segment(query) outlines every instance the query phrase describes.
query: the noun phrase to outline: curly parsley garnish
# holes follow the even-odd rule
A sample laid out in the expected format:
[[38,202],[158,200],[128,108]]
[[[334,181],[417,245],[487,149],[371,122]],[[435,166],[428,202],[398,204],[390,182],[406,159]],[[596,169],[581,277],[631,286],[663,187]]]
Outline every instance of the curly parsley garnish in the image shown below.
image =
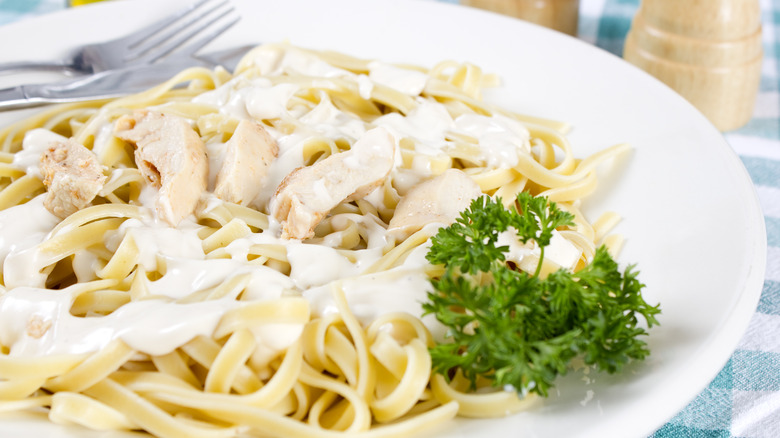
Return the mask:
[[[540,279],[545,247],[549,245],[555,228],[573,224],[573,216],[543,198],[520,193],[514,208],[505,209],[499,200],[482,197],[474,200],[453,224],[440,230],[432,239],[432,246],[427,256],[429,263],[445,265],[446,270],[440,278],[432,280],[434,288],[423,307],[426,314],[432,314],[448,328],[448,341],[430,349],[435,371],[447,376],[459,369],[473,384],[478,377],[489,379],[496,388],[510,386],[522,394],[532,392],[546,396],[556,377],[565,374],[572,359],[579,356],[588,364],[611,373],[618,372],[628,361],[644,359],[649,353],[648,345],[638,337],[647,334],[645,329],[638,326],[640,315],[650,327],[659,323],[655,317],[661,309],[645,302],[640,293],[644,286],[638,279],[633,264],[620,273],[618,265],[603,246],[598,248],[591,263],[575,273],[562,269]],[[524,244],[533,240],[539,247],[541,252],[536,272],[532,274],[521,271],[505,261],[506,246],[497,246],[499,232],[514,230]]]

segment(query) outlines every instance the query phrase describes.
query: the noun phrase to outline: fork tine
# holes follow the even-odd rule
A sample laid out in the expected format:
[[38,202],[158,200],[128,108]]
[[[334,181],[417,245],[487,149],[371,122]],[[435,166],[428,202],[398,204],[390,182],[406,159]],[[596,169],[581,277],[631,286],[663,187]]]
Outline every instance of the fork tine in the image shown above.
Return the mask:
[[[228,15],[236,10],[232,7],[219,13],[218,15],[211,17],[182,33],[183,29],[177,29],[178,35],[169,39],[156,47],[150,47],[134,57],[145,62],[152,63],[168,55],[175,50],[183,46],[189,41],[207,29],[215,25]],[[187,46],[186,54],[193,54],[199,49],[234,25],[240,18],[235,16],[232,20],[213,30]],[[223,3],[207,12],[212,12],[218,8],[227,4],[227,1]],[[127,59],[133,59],[132,56]]]
[[[184,31],[208,17],[217,10],[228,5],[229,0],[201,0],[195,7],[189,10],[187,14],[183,14],[179,19],[172,22],[165,28],[161,29],[156,33],[147,37],[142,43],[129,46],[124,59],[131,59],[144,56],[148,52],[172,38],[175,38]],[[219,2],[215,5],[208,4],[209,3]]]
[[191,13],[199,8],[203,5],[212,0],[199,0],[159,20],[136,31],[131,34],[119,39],[126,43],[128,47],[134,47],[142,43]]
[[199,50],[206,45],[240,21],[240,17],[234,17],[232,20],[211,31],[210,33],[204,35],[197,40],[187,45],[178,51],[178,53],[189,56],[194,55]]

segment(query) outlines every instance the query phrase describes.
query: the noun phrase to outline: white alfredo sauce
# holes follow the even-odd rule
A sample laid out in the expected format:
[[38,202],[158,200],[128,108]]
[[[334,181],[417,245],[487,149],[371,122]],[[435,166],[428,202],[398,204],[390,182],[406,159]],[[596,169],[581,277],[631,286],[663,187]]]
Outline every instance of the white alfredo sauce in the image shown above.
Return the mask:
[[[236,301],[212,301],[188,304],[179,304],[158,300],[145,300],[128,303],[107,316],[78,317],[71,315],[69,311],[75,297],[64,291],[24,287],[19,287],[0,294],[0,343],[10,346],[10,356],[34,356],[90,353],[103,348],[115,339],[120,339],[134,349],[150,355],[160,355],[169,353],[199,335],[211,335],[225,311],[238,306]],[[35,323],[45,328],[44,334],[35,333]]]
[[29,131],[25,134],[22,144],[22,150],[16,153],[12,163],[12,167],[24,171],[29,175],[34,176],[43,180],[39,167],[42,154],[55,142],[62,142],[67,140],[65,137],[43,128],[37,128]]
[[369,72],[368,78],[375,83],[383,85],[405,94],[415,96],[420,94],[424,89],[427,83],[428,77],[425,73],[397,67],[377,61],[374,61],[368,64]]
[[[540,248],[534,242],[522,243],[517,236],[517,232],[514,228],[511,227],[506,231],[499,233],[497,241],[497,246],[507,246],[506,260],[513,262],[528,272],[532,272],[535,270],[539,260],[541,252]],[[548,246],[545,247],[545,256],[543,262],[546,265],[550,265],[552,270],[563,268],[569,270],[573,270],[583,253],[575,246],[560,234],[557,230],[553,230],[552,237]]]
[[[61,221],[42,206],[45,195],[40,195],[26,203],[14,206],[4,210],[0,211],[0,267],[4,262],[9,254],[21,252],[38,244]],[[2,272],[7,273],[9,269],[4,268]]]
[[489,167],[511,167],[517,165],[519,153],[530,154],[530,131],[516,121],[499,114],[489,117],[477,114],[465,114],[458,117],[454,122],[456,131],[473,136],[478,140],[483,158]]
[[[152,298],[127,304],[106,316],[75,317],[69,311],[75,297],[67,292],[43,289],[46,276],[40,272],[51,261],[36,248],[59,221],[42,206],[42,197],[0,212],[0,254],[6,291],[0,288],[0,342],[13,357],[87,353],[99,350],[117,338],[141,352],[155,355],[169,352],[199,335],[210,336],[224,313],[243,304],[232,297],[183,305],[174,301],[243,276],[243,299],[264,300],[299,294],[310,300],[314,316],[336,311],[329,285],[338,280],[354,313],[364,324],[387,312],[407,312],[420,317],[421,305],[432,286],[423,270],[427,246],[419,247],[398,267],[386,272],[367,275],[360,274],[380,258],[388,240],[383,224],[358,215],[335,218],[333,222],[355,220],[367,235],[368,249],[353,252],[349,259],[327,245],[336,245],[335,237],[318,245],[275,238],[279,225],[271,217],[272,229],[235,240],[225,248],[230,259],[206,259],[192,219],[186,219],[175,229],[154,220],[154,189],[144,187],[140,197],[143,219],[127,219],[120,229],[105,236],[106,246],[114,251],[125,237],[131,238],[138,248],[138,265],[149,271],[160,270],[162,277],[144,284]],[[519,123],[505,117],[463,116],[453,119],[443,106],[418,96],[428,83],[425,74],[380,63],[371,63],[368,74],[357,75],[333,66],[305,52],[267,46],[254,50],[251,62],[266,76],[289,74],[323,78],[315,82],[324,89],[330,87],[329,78],[354,81],[360,95],[368,98],[379,84],[413,97],[418,104],[405,118],[395,113],[378,117],[369,125],[341,110],[322,92],[317,106],[305,111],[294,104],[296,84],[274,84],[266,78],[251,80],[237,78],[194,99],[199,104],[212,105],[225,115],[238,119],[298,118],[301,127],[287,134],[268,127],[269,134],[278,142],[279,154],[269,167],[267,182],[251,205],[264,211],[283,177],[304,164],[303,151],[308,141],[324,138],[354,142],[373,126],[385,127],[396,140],[396,158],[392,176],[396,184],[407,188],[433,175],[429,160],[414,161],[414,171],[399,168],[402,161],[398,143],[404,139],[410,140],[416,154],[437,157],[453,147],[450,133],[465,135],[479,139],[484,166],[497,168],[516,165],[518,155],[530,151],[528,131]],[[16,154],[12,166],[39,177],[40,155],[52,141],[65,139],[47,130],[28,131],[22,150]],[[302,325],[267,324],[253,332],[266,356],[286,348],[300,336]],[[257,244],[285,245],[291,269],[289,277],[265,266],[257,267],[246,260],[250,246]],[[96,261],[89,257],[77,257],[79,278],[87,278]],[[221,166],[220,143],[208,144],[211,167]],[[438,340],[443,336],[442,326],[430,315],[423,319]],[[111,141],[110,128],[102,128],[96,146],[101,150]],[[379,189],[364,199],[377,205],[383,194]],[[211,169],[209,188],[213,188],[216,169]]]

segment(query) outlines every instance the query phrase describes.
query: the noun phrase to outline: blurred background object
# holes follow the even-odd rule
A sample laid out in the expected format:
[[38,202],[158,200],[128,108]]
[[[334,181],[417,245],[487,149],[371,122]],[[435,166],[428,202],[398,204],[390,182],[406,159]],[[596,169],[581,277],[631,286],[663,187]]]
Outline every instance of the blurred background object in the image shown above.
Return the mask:
[[104,0],[68,0],[68,5],[72,7],[86,5],[86,4],[95,3],[99,2]]
[[646,71],[671,87],[695,106],[721,131],[734,130],[746,124],[752,117],[760,80],[763,55],[760,5],[758,0],[643,0],[627,35],[623,55],[625,59]]
[[547,27],[573,36],[577,35],[579,11],[579,0],[461,0],[461,4],[491,11],[515,17]]

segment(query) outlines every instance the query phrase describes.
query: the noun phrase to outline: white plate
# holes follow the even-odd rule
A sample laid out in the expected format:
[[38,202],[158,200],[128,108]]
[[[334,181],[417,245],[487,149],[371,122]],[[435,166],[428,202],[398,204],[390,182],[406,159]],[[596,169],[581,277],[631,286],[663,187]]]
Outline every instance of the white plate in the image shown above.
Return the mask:
[[[443,437],[509,436],[546,437],[643,437],[652,433],[686,405],[711,381],[732,353],[758,303],[766,262],[765,230],[757,198],[746,171],[723,137],[691,106],[660,83],[616,57],[574,39],[520,21],[452,5],[414,0],[303,0],[283,2],[276,0],[233,0],[244,19],[212,47],[241,43],[287,40],[301,46],[333,49],[364,57],[429,65],[444,59],[468,60],[504,77],[505,86],[487,97],[520,112],[572,122],[574,130],[570,137],[579,157],[616,143],[629,141],[635,150],[614,175],[602,179],[600,189],[588,202],[588,213],[616,210],[625,218],[618,230],[628,238],[620,262],[638,262],[648,301],[662,304],[661,326],[650,331],[651,358],[618,376],[573,373],[558,382],[557,393],[530,411],[499,420],[459,420],[436,432]],[[146,21],[148,17],[172,10],[182,1],[137,0],[96,5],[0,27],[0,41],[4,41],[0,60],[52,57],[74,43],[120,35]],[[66,437],[86,434],[15,416],[0,420],[0,435],[20,437],[49,436]],[[22,114],[0,114],[0,126]]]

